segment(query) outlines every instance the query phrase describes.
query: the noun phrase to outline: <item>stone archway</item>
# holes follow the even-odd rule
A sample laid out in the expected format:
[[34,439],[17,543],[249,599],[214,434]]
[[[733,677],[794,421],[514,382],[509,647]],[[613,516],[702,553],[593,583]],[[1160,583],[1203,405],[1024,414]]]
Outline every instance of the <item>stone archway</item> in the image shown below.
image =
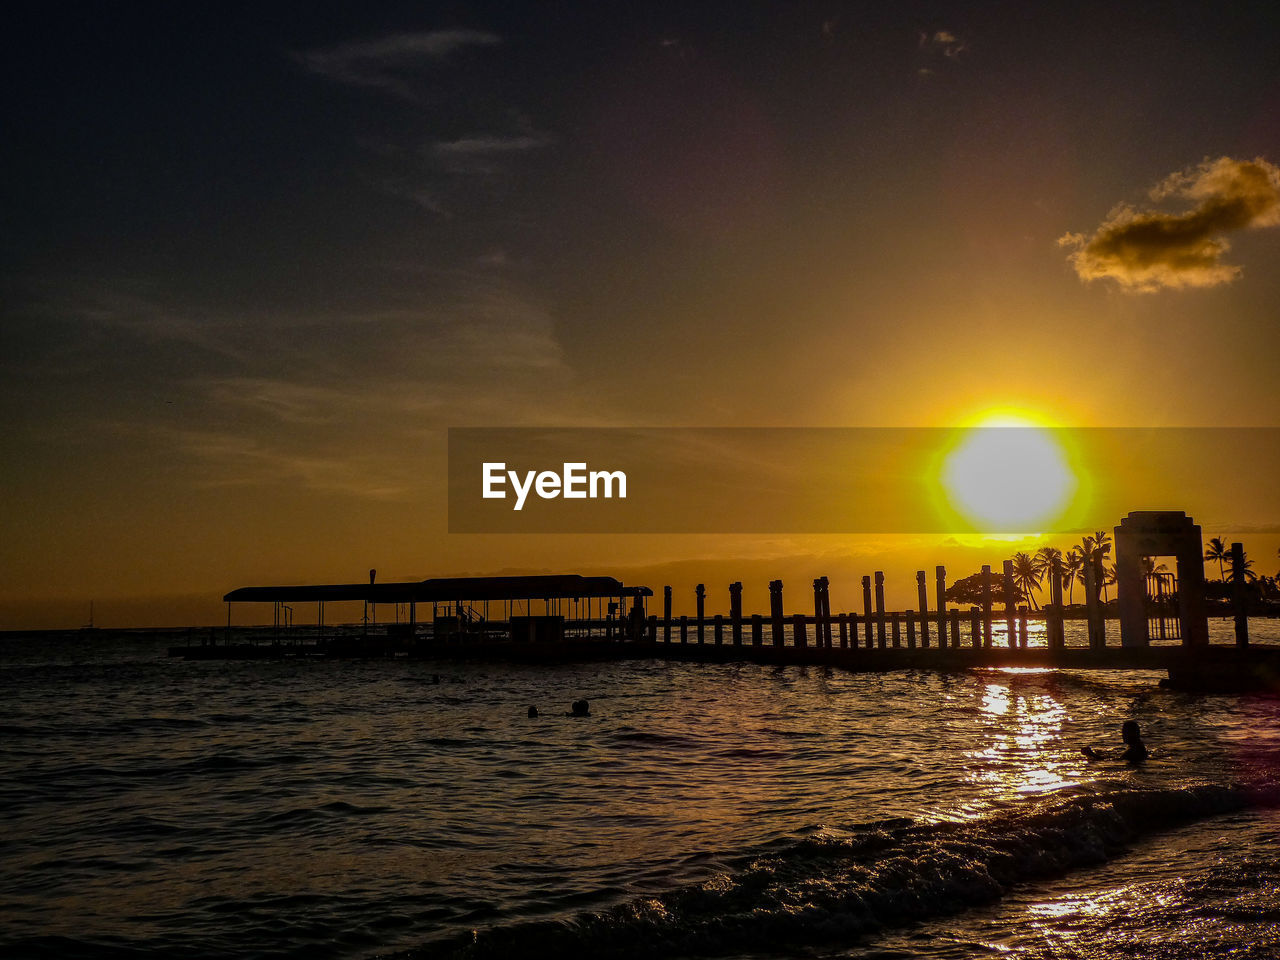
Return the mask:
[[1114,530],[1117,600],[1119,610],[1122,646],[1145,646],[1149,644],[1148,625],[1145,602],[1146,591],[1141,558],[1151,556],[1171,556],[1175,558],[1178,583],[1178,608],[1183,646],[1199,646],[1208,644],[1203,551],[1200,527],[1182,511],[1136,511],[1128,514]]

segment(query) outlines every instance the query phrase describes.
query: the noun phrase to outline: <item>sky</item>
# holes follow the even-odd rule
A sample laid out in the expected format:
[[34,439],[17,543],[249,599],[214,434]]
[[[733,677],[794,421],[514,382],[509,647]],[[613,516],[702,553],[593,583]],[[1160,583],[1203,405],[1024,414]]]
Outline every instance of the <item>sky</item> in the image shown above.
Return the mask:
[[[1001,560],[926,537],[449,534],[447,512],[448,427],[951,427],[1009,407],[1065,427],[1277,427],[1280,278],[1280,16],[1266,5],[718,3],[421,3],[29,5],[12,14],[4,34],[4,137],[0,139],[0,410],[3,420],[0,628],[79,625],[90,598],[108,625],[216,623],[223,592],[246,584],[401,579],[514,571],[611,573],[656,587],[744,579],[763,605],[765,580],[840,573],[852,598],[861,572],[918,569]],[[1224,488],[1241,495],[1268,488],[1246,465],[1223,465]],[[1277,538],[1246,543],[1268,573]]]

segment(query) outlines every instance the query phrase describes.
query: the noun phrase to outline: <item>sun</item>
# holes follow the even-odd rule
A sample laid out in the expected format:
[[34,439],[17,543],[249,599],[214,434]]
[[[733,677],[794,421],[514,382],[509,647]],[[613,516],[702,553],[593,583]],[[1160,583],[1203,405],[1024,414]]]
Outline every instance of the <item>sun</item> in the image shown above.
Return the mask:
[[991,414],[959,434],[956,441],[942,458],[940,482],[945,498],[960,517],[982,530],[994,532],[1027,532],[1047,529],[1064,516],[1078,487],[1076,475],[1054,431],[1024,416],[1000,412]]

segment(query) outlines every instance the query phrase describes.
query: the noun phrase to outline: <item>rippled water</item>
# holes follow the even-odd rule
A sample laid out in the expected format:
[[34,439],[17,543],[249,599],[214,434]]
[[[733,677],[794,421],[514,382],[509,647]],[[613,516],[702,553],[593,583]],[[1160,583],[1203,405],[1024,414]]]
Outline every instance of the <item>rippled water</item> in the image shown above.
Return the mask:
[[[1158,675],[1030,672],[852,674],[830,669],[652,663],[546,667],[408,662],[181,662],[164,658],[165,637],[99,635],[0,639],[0,948],[8,955],[302,956],[535,955],[961,957],[1276,956],[1280,951],[1280,871],[1273,781],[1280,752],[1280,701],[1264,697],[1193,696],[1157,688]],[[1080,746],[1114,741],[1120,719],[1140,721],[1155,755],[1142,769],[1084,762]],[[563,716],[577,697],[591,699],[590,718]]]

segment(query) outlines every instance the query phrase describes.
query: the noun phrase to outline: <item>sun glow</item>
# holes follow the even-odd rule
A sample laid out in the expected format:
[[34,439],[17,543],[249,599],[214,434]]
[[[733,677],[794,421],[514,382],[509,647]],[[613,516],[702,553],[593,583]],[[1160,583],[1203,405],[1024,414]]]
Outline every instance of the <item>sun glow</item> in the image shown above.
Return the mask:
[[1078,487],[1076,474],[1068,463],[1068,457],[1052,431],[1029,418],[1001,411],[964,430],[942,459],[940,480],[947,502],[962,519],[991,531],[1041,531],[1061,519]]

